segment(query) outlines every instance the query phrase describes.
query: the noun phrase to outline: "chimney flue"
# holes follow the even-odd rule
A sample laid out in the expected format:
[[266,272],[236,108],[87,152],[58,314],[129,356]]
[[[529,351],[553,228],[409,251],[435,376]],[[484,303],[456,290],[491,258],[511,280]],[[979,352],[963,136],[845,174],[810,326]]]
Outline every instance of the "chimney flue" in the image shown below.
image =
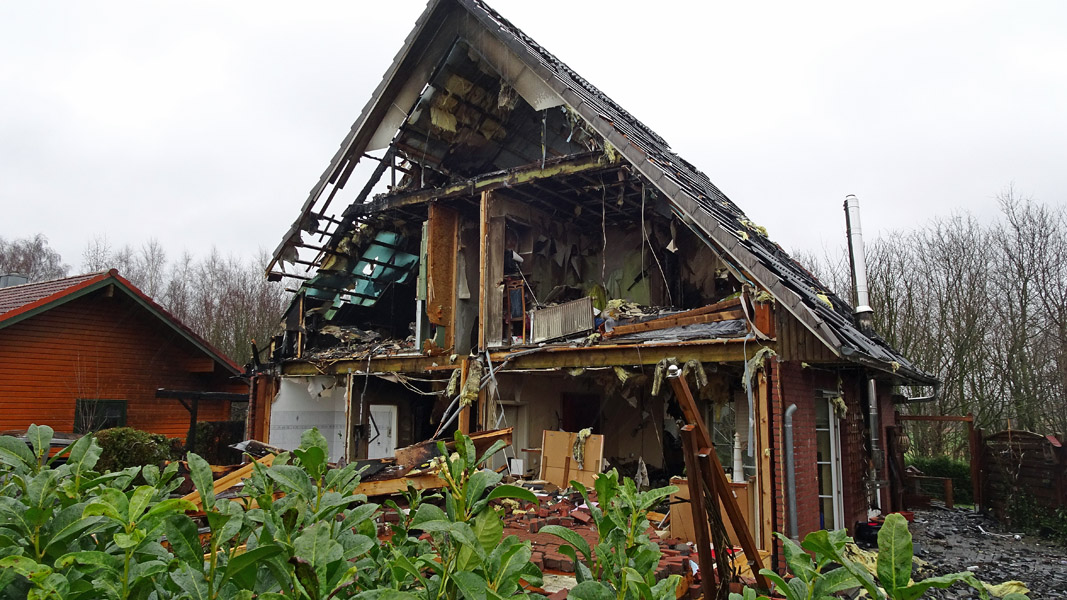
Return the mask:
[[854,314],[860,327],[868,328],[872,326],[873,310],[869,304],[869,297],[865,259],[865,254],[859,212],[859,202],[855,195],[849,194],[846,198],[844,204],[852,281],[854,292]]

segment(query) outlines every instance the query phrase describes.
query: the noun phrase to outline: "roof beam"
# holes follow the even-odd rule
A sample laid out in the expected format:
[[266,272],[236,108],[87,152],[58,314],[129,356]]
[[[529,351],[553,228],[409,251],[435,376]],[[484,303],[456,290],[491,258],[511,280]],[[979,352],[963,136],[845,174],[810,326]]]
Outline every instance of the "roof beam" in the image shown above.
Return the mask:
[[538,164],[487,174],[481,177],[441,187],[417,191],[385,197],[370,203],[352,205],[345,212],[346,219],[402,207],[425,203],[430,201],[454,197],[474,195],[489,190],[526,184],[565,175],[585,172],[612,166],[617,161],[604,154],[598,152],[593,154],[573,155],[554,160],[546,161],[543,167]]

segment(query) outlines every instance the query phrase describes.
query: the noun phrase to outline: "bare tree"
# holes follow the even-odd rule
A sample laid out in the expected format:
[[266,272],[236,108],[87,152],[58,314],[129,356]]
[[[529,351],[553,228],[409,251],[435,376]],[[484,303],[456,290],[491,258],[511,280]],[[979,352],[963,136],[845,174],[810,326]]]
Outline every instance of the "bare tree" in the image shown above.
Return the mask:
[[60,254],[49,246],[47,238],[41,233],[34,236],[10,241],[0,238],[0,274],[15,273],[27,276],[30,282],[44,281],[64,277],[68,274],[69,267],[63,263]]

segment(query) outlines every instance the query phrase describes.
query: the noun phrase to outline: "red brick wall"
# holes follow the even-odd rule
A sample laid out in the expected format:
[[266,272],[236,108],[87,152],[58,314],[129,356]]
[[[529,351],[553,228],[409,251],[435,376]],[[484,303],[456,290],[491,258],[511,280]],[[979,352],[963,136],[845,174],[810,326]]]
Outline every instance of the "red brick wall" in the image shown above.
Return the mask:
[[[816,367],[805,368],[798,362],[772,362],[772,388],[771,401],[776,425],[774,448],[776,481],[782,491],[776,511],[778,528],[788,531],[786,516],[788,502],[785,493],[784,414],[790,404],[798,405],[793,420],[798,531],[801,538],[807,533],[821,528],[818,500],[818,477],[816,468],[815,399],[817,389],[837,389],[839,372],[842,390],[847,409],[845,417],[839,420],[844,526],[851,531],[855,522],[865,519],[868,506],[866,493],[867,461],[866,380],[862,372],[852,371],[834,372]],[[878,393],[882,416],[882,434],[893,418],[888,386],[880,383]]]
[[[203,391],[247,392],[247,386],[230,380],[230,373],[217,364],[211,373],[190,372],[193,362],[202,363],[207,356],[180,335],[123,293],[117,292],[109,298],[102,289],[0,330],[0,430],[25,428],[32,423],[47,424],[60,432],[73,432],[76,398],[127,400],[127,424],[132,427],[184,439],[189,427],[189,414],[177,400],[155,399],[156,388]],[[201,421],[224,420],[229,417],[229,402],[200,401],[198,416]]]

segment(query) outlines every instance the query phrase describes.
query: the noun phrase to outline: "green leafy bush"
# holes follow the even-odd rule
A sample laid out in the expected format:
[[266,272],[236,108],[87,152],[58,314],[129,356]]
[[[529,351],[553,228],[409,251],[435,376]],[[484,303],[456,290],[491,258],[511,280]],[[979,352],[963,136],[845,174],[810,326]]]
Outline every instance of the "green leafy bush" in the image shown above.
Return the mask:
[[928,476],[949,478],[953,480],[953,495],[956,503],[965,504],[974,504],[970,463],[964,461],[956,460],[946,456],[928,457],[908,457],[907,462],[909,466],[914,466]]
[[[646,515],[651,508],[679,488],[670,486],[639,493],[633,480],[626,479],[620,484],[617,469],[597,477],[594,485],[598,502],[591,502],[588,491],[583,485],[575,481],[570,482],[582,495],[589,509],[598,533],[598,541],[595,550],[577,533],[564,527],[553,525],[542,527],[541,532],[555,535],[568,543],[560,546],[560,553],[568,556],[575,563],[577,584],[570,592],[569,598],[573,600],[606,600],[611,599],[674,600],[681,577],[674,574],[657,582],[654,574],[661,555],[659,547],[646,533],[651,526]],[[576,551],[582,552],[580,561]]]
[[[504,445],[499,442],[479,457],[471,440],[457,432],[453,454],[441,442],[434,466],[444,483],[443,508],[427,501],[432,498],[409,488],[408,506],[386,542],[378,540],[379,507],[355,492],[361,480],[356,464],[329,469],[326,439],[315,429],[305,432],[299,449],[277,456],[269,468],[256,462],[237,500],[215,500],[210,464],[196,453],[188,453],[189,477],[202,496],[201,506],[169,496],[179,485],[177,463],[128,467],[115,472],[99,473],[103,449],[93,434],[79,439],[55,459],[46,460],[53,430],[32,425],[27,434],[31,444],[0,435],[0,600],[19,598],[77,600],[98,599],[151,599],[326,600],[334,597],[367,600],[501,600],[538,596],[528,590],[541,582],[541,572],[530,562],[531,544],[503,534],[503,522],[494,505],[495,499],[514,498],[536,503],[536,496],[521,487],[500,484],[501,475],[483,466]],[[603,512],[594,512],[601,535],[596,568],[616,600],[673,600],[678,577],[654,584],[648,578],[659,558],[658,547],[647,540],[647,508],[671,490],[637,493],[632,481],[619,482],[613,472],[596,484]],[[571,592],[573,598],[602,597],[601,581],[592,580],[593,566],[583,564],[580,584]],[[194,520],[188,513],[198,510],[204,515]]]
[[[868,571],[866,567],[851,560],[846,553],[846,546],[851,540],[842,529],[831,532],[825,530],[809,533],[800,545],[780,534],[776,534],[781,541],[787,565],[792,577],[787,579],[768,569],[759,571],[774,584],[776,591],[788,600],[823,600],[845,590],[862,587],[868,597],[878,600],[914,600],[921,597],[932,588],[945,589],[957,583],[965,583],[975,589],[983,600],[988,600],[989,596],[985,586],[969,571],[927,578],[920,581],[913,581],[913,541],[905,518],[898,514],[889,514],[878,534],[878,551],[875,573]],[[753,589],[745,588],[743,594],[731,593],[730,600],[769,600],[767,596],[759,596]],[[1024,594],[1008,593],[1003,600],[1027,600]]]
[[166,461],[181,459],[181,440],[169,438],[161,434],[156,434],[128,427],[101,430],[95,434],[95,438],[102,451],[96,466],[101,472],[119,471],[127,468],[161,464]]

